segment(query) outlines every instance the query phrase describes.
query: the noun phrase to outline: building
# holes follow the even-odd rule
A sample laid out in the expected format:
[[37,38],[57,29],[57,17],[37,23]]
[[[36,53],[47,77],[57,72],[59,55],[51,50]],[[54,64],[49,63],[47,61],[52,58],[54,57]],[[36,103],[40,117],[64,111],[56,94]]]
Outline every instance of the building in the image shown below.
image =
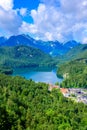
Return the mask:
[[69,95],[69,92],[67,88],[60,88],[61,93],[66,97],[70,96]]

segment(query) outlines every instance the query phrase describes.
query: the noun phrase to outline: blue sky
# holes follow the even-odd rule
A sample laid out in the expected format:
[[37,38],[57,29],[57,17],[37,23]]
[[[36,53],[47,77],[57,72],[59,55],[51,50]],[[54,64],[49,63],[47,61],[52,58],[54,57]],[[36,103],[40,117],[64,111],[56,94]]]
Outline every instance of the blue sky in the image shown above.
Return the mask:
[[[14,8],[13,6],[14,9],[21,8],[26,8],[27,9],[27,13],[31,13],[29,12],[33,9],[37,9],[38,8],[39,2],[38,0],[14,0]],[[23,20],[27,22],[32,23],[33,21],[32,17],[28,15],[24,16],[26,17],[22,17]]]
[[8,37],[8,36],[21,34],[23,33],[28,34],[33,37],[37,39],[48,40],[56,40],[64,42],[70,40],[74,39],[78,41],[80,41],[84,43],[87,43],[87,0],[44,0],[1,0],[0,3],[0,36],[2,36],[3,35]]
[[14,0],[14,6],[15,10],[17,8],[22,8],[20,7],[27,8],[29,9],[27,10],[37,9],[40,1],[38,0]]

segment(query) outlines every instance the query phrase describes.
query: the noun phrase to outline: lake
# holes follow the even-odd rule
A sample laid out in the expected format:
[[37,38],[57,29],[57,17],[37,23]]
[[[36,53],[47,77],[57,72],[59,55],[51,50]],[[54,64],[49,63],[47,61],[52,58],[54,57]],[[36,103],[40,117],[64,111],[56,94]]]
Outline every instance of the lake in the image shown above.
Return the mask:
[[13,76],[21,76],[26,78],[27,79],[31,79],[35,81],[36,82],[42,82],[55,84],[56,82],[60,82],[63,80],[59,78],[56,76],[56,70],[50,69],[44,69],[46,70],[39,69],[35,70],[27,68],[22,68],[20,69],[15,69],[13,73]]

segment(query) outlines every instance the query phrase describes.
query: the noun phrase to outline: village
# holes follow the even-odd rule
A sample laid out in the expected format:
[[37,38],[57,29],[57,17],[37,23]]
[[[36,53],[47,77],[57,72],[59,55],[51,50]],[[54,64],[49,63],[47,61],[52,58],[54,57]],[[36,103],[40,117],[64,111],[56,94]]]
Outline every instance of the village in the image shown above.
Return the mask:
[[57,89],[61,89],[60,90],[64,97],[69,98],[74,101],[77,102],[81,102],[85,104],[87,104],[87,89],[77,88],[61,88],[60,86],[49,84],[49,91],[50,91],[55,88]]

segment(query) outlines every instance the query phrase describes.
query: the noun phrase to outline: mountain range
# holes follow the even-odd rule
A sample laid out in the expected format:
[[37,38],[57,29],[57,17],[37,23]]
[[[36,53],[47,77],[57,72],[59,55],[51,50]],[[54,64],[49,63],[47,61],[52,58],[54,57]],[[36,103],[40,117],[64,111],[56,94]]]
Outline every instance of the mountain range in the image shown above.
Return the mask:
[[56,40],[57,41],[48,41],[36,40],[28,35],[22,34],[21,35],[13,36],[11,36],[11,37],[7,39],[3,37],[0,37],[0,46],[8,46],[12,47],[10,46],[24,45],[29,46],[40,49],[41,50],[48,54],[50,54],[52,56],[60,56],[65,54],[70,50],[75,47],[79,45],[81,43],[74,41],[76,40],[67,41],[69,42],[62,43]]
[[[39,68],[54,68],[58,66],[58,67],[62,69],[60,70],[64,72],[65,67],[66,65],[68,71],[70,66],[71,68],[69,69],[73,71],[71,72],[74,72],[74,69],[72,69],[74,66],[77,73],[79,67],[80,70],[79,65],[81,65],[80,67],[83,67],[85,71],[84,64],[87,66],[87,44],[81,44],[75,41],[74,40],[63,43],[61,43],[58,41],[46,41],[36,40],[27,35],[21,34],[23,35],[11,36],[11,37],[7,39],[3,37],[0,38],[0,72],[8,74],[13,72],[14,68],[17,68],[22,67],[20,68],[27,67],[36,69]],[[63,66],[63,67],[61,66],[62,64]],[[77,75],[76,73],[74,74]],[[77,76],[73,76],[75,77]]]

